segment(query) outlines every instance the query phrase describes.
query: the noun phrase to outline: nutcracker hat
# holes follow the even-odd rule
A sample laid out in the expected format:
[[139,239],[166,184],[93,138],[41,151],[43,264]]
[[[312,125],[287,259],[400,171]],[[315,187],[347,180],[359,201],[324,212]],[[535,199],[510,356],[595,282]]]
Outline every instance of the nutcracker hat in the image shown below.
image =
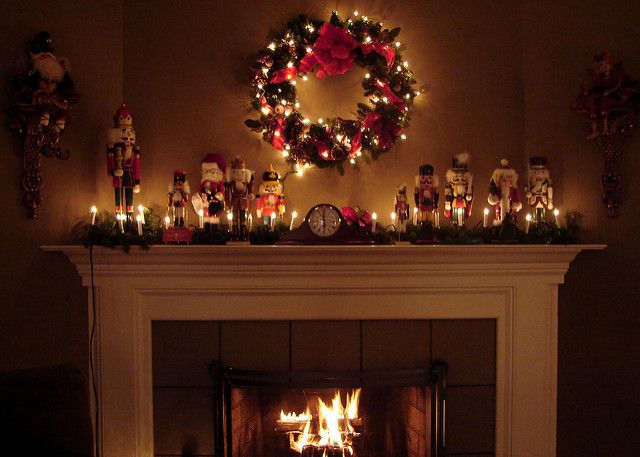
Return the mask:
[[422,175],[433,175],[434,171],[434,167],[432,165],[428,164],[424,164],[420,166],[419,170],[419,174]]
[[203,170],[205,170],[213,167],[214,163],[223,173],[226,173],[226,167],[227,169],[226,160],[219,154],[213,153],[209,153],[202,159],[201,164]]
[[125,127],[132,126],[133,120],[133,115],[129,109],[125,104],[122,104],[116,112],[114,116],[114,123],[115,127]]
[[186,172],[185,172],[182,170],[175,170],[173,175],[173,179],[174,183],[178,183],[179,182],[184,183],[186,180]]
[[452,159],[452,168],[456,171],[467,171],[468,164],[470,156],[468,152],[465,152],[454,155]]
[[232,161],[231,168],[234,169],[245,169],[246,167],[246,161],[242,158],[238,156]]
[[529,160],[529,164],[531,169],[543,169],[547,167],[547,158],[545,157],[531,157]]
[[31,42],[30,50],[32,54],[47,53],[52,53],[54,50],[53,43],[49,33],[46,31],[40,31],[36,36],[32,43]]
[[499,176],[511,176],[514,178],[514,182],[518,180],[518,175],[515,169],[511,168],[507,159],[502,159],[500,163],[501,163],[500,167],[495,169],[492,175],[492,179],[496,184],[499,180]]
[[270,165],[270,169],[263,174],[263,181],[279,181],[279,174],[274,170],[272,165]]

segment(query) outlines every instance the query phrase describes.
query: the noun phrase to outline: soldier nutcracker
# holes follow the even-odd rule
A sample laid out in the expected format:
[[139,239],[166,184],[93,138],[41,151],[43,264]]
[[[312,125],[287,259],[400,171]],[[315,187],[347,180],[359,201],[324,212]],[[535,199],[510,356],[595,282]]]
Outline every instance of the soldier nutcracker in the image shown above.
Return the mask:
[[521,210],[522,206],[519,190],[517,186],[518,175],[514,169],[510,168],[508,160],[502,158],[501,163],[501,167],[494,170],[490,183],[489,190],[488,203],[495,206],[495,216],[494,225],[502,224],[506,220],[510,222],[515,222],[515,213]]
[[223,213],[225,208],[224,185],[227,167],[225,159],[219,154],[209,153],[201,160],[201,178],[199,192],[194,194],[192,198],[192,203],[197,212],[199,209],[203,209],[203,220],[205,228],[217,227],[220,221],[220,217]]
[[434,169],[432,165],[426,164],[419,167],[419,174],[416,178],[416,185],[414,194],[416,207],[418,207],[417,220],[421,228],[419,237],[419,241],[429,242],[433,241],[433,226],[437,225],[437,209],[439,198],[439,190],[438,192],[439,181],[438,177],[434,174]]
[[397,229],[398,233],[405,233],[407,226],[407,221],[409,217],[410,211],[407,193],[407,188],[406,184],[403,184],[397,188],[397,189],[394,201],[394,210],[396,217]]
[[173,220],[173,227],[182,227],[185,225],[186,215],[186,204],[189,199],[190,190],[188,182],[186,180],[186,173],[181,170],[174,170],[173,183],[169,185],[168,200],[168,210],[167,212]]
[[452,160],[452,168],[448,169],[446,173],[445,200],[444,215],[452,220],[453,224],[460,228],[464,226],[466,221],[471,215],[473,199],[473,186],[472,188],[473,175],[468,169],[469,153],[462,153],[454,156]]
[[114,117],[114,127],[110,132],[110,143],[107,147],[107,161],[108,173],[112,178],[115,195],[115,211],[117,215],[123,213],[123,202],[126,210],[126,220],[128,225],[132,224],[134,207],[133,202],[133,193],[140,193],[140,149],[135,144],[136,139],[135,132],[132,125],[133,121],[133,115],[124,103],[117,111]]
[[285,212],[285,200],[283,190],[283,186],[280,180],[277,172],[275,172],[272,165],[270,165],[270,170],[263,174],[263,181],[259,188],[259,193],[256,197],[256,213],[258,218],[262,218],[263,224],[267,226],[271,224],[272,213],[275,218],[282,218]]
[[254,198],[254,194],[252,193],[254,180],[254,172],[246,168],[246,161],[238,156],[231,164],[230,168],[227,171],[227,181],[225,184],[225,192],[226,202],[231,211],[232,219],[232,238],[235,240],[248,240],[248,235],[247,227],[246,225],[251,203]]
[[549,170],[547,167],[547,159],[544,157],[531,157],[529,163],[529,176],[528,185],[525,189],[525,194],[527,201],[531,207],[533,212],[533,221],[537,223],[546,222],[546,209],[553,210],[553,188]]

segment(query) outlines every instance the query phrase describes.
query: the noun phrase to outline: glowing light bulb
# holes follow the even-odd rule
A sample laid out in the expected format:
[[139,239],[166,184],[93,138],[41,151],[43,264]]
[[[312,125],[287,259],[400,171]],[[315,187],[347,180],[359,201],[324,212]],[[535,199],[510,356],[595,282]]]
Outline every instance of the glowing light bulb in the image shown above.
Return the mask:
[[258,89],[263,89],[263,85],[260,83],[257,85]]
[[318,121],[319,124],[323,124],[323,119],[321,118],[319,118]]
[[286,99],[282,99],[281,102],[282,105],[285,106],[287,105],[287,101]]
[[409,65],[408,61],[404,61],[403,64],[404,67],[407,68],[408,68]]
[[411,95],[410,94],[406,94],[405,97],[406,99],[410,99],[411,97]]
[[299,108],[300,107],[300,103],[298,102],[296,102],[294,106],[296,107],[294,108]]
[[302,78],[303,81],[307,81],[308,79],[307,75],[303,75]]
[[373,212],[371,216],[373,220],[377,220],[377,213],[375,212]]
[[402,69],[403,68],[399,65],[396,67],[397,71],[401,71]]
[[291,40],[289,40],[288,44],[292,46],[296,43],[295,42],[292,38]]
[[353,15],[357,17],[359,14],[360,13],[356,10],[357,11],[354,11]]
[[277,45],[273,42],[271,42],[268,46],[269,49],[273,51],[274,49],[275,51],[276,46]]
[[286,151],[282,151],[282,156],[285,158],[289,156],[289,152],[285,150]]
[[309,124],[310,122],[311,121],[307,118],[306,118],[304,119],[303,120],[303,124]]
[[370,36],[366,36],[365,41],[366,43],[370,43],[372,40]]
[[390,215],[392,221],[395,222],[396,217],[396,213],[395,212],[391,212]]
[[307,47],[306,50],[307,53],[311,53],[312,52],[312,48],[311,47]]
[[364,77],[366,78],[364,79],[369,79],[371,77],[370,73],[366,73]]
[[350,161],[351,164],[353,165],[357,164],[356,163],[355,159],[351,158]]
[[396,40],[395,45],[398,49],[401,45],[401,42],[397,41]]
[[91,213],[95,213],[97,212],[97,208],[94,204],[93,206],[91,206],[90,211]]
[[262,108],[261,109],[261,110],[264,115],[268,115],[270,111],[268,108],[264,107]]
[[288,62],[287,64],[287,68],[292,68],[294,64],[292,63],[294,62]]
[[263,67],[262,70],[263,74],[267,75],[269,71],[270,70],[266,67]]
[[383,98],[382,96],[382,99],[384,103],[388,103],[388,99],[385,95]]
[[233,219],[233,214],[230,212],[228,212],[227,215],[227,219],[230,223]]
[[281,135],[280,131],[275,131],[274,134],[275,137],[280,137]]
[[408,137],[404,134],[401,134],[401,138],[402,140],[406,140],[407,138]]
[[363,20],[366,21],[368,21],[368,17],[367,16],[363,16]]

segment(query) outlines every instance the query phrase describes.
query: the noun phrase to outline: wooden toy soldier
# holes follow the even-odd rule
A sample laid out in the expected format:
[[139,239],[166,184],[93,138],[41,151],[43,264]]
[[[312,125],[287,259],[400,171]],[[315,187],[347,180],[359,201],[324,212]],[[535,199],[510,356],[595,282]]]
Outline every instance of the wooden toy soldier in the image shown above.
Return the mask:
[[445,200],[444,215],[452,220],[453,224],[458,227],[463,227],[471,214],[473,199],[473,186],[472,188],[473,175],[468,169],[469,153],[462,153],[454,156],[452,160],[452,168],[448,169],[446,173]]
[[528,203],[532,209],[533,215],[533,221],[537,223],[546,221],[546,210],[553,210],[553,189],[546,157],[532,157],[529,161],[529,174],[528,185],[525,189],[525,194]]
[[172,218],[174,227],[182,227],[185,225],[186,213],[186,204],[189,199],[190,190],[188,182],[186,180],[186,173],[181,170],[174,170],[173,183],[169,185],[168,200],[168,212]]
[[437,209],[439,198],[439,190],[438,192],[439,180],[434,173],[433,165],[425,164],[419,167],[419,174],[415,179],[416,185],[414,195],[416,207],[418,208],[417,221],[421,227],[418,242],[430,242],[434,241],[433,232],[434,223],[437,227]]
[[502,224],[506,219],[510,222],[514,222],[516,213],[521,210],[522,206],[519,190],[517,185],[518,175],[516,171],[510,167],[507,159],[502,159],[500,167],[494,170],[490,183],[488,201],[489,204],[495,206],[495,216],[494,225]]
[[114,127],[110,132],[110,143],[107,147],[107,167],[108,173],[111,177],[115,194],[115,214],[123,214],[123,203],[126,213],[126,220],[128,225],[132,225],[134,207],[132,194],[140,192],[140,149],[135,145],[136,139],[135,132],[132,125],[133,121],[133,116],[128,107],[123,104],[117,111],[114,117]]
[[283,190],[283,186],[279,178],[279,174],[274,170],[272,165],[270,165],[270,170],[263,174],[263,181],[259,188],[259,193],[256,197],[256,213],[258,218],[262,218],[263,225],[270,226],[272,218],[282,218],[285,212],[285,200]]
[[410,210],[407,193],[407,188],[406,184],[402,184],[404,185],[398,186],[394,200],[394,211],[396,215],[396,219],[397,229],[398,233],[405,233],[407,226],[407,221],[410,214]]
[[226,201],[227,205],[230,209],[232,238],[234,240],[248,240],[247,221],[251,202],[254,198],[253,190],[254,178],[254,172],[246,168],[246,161],[238,156],[231,164],[230,168],[227,171],[227,182],[225,183]]

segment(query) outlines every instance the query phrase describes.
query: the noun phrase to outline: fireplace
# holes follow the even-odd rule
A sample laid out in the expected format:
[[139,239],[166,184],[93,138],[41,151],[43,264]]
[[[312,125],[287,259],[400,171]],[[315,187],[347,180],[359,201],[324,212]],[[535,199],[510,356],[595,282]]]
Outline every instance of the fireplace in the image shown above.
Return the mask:
[[[495,387],[489,391],[494,399],[492,448],[496,457],[554,457],[556,453],[557,317],[557,292],[572,259],[583,249],[604,249],[602,245],[538,246],[381,246],[365,247],[343,246],[228,246],[154,246],[149,250],[133,249],[128,254],[112,249],[95,248],[91,264],[88,250],[80,246],[50,246],[43,249],[64,253],[76,265],[86,287],[95,287],[89,295],[89,305],[95,301],[96,343],[94,348],[100,415],[98,444],[104,457],[151,457],[154,453],[154,405],[152,323],[162,321],[253,321],[366,320],[370,321],[419,319],[430,320],[489,319],[495,322]],[[452,409],[453,397],[448,395],[447,410]],[[475,431],[470,425],[462,433]],[[468,403],[462,396],[457,402]]]
[[237,370],[214,363],[211,369],[215,387],[214,406],[215,456],[235,457],[444,457],[444,408],[446,365],[440,364],[423,369],[374,370],[364,371],[309,372]]

